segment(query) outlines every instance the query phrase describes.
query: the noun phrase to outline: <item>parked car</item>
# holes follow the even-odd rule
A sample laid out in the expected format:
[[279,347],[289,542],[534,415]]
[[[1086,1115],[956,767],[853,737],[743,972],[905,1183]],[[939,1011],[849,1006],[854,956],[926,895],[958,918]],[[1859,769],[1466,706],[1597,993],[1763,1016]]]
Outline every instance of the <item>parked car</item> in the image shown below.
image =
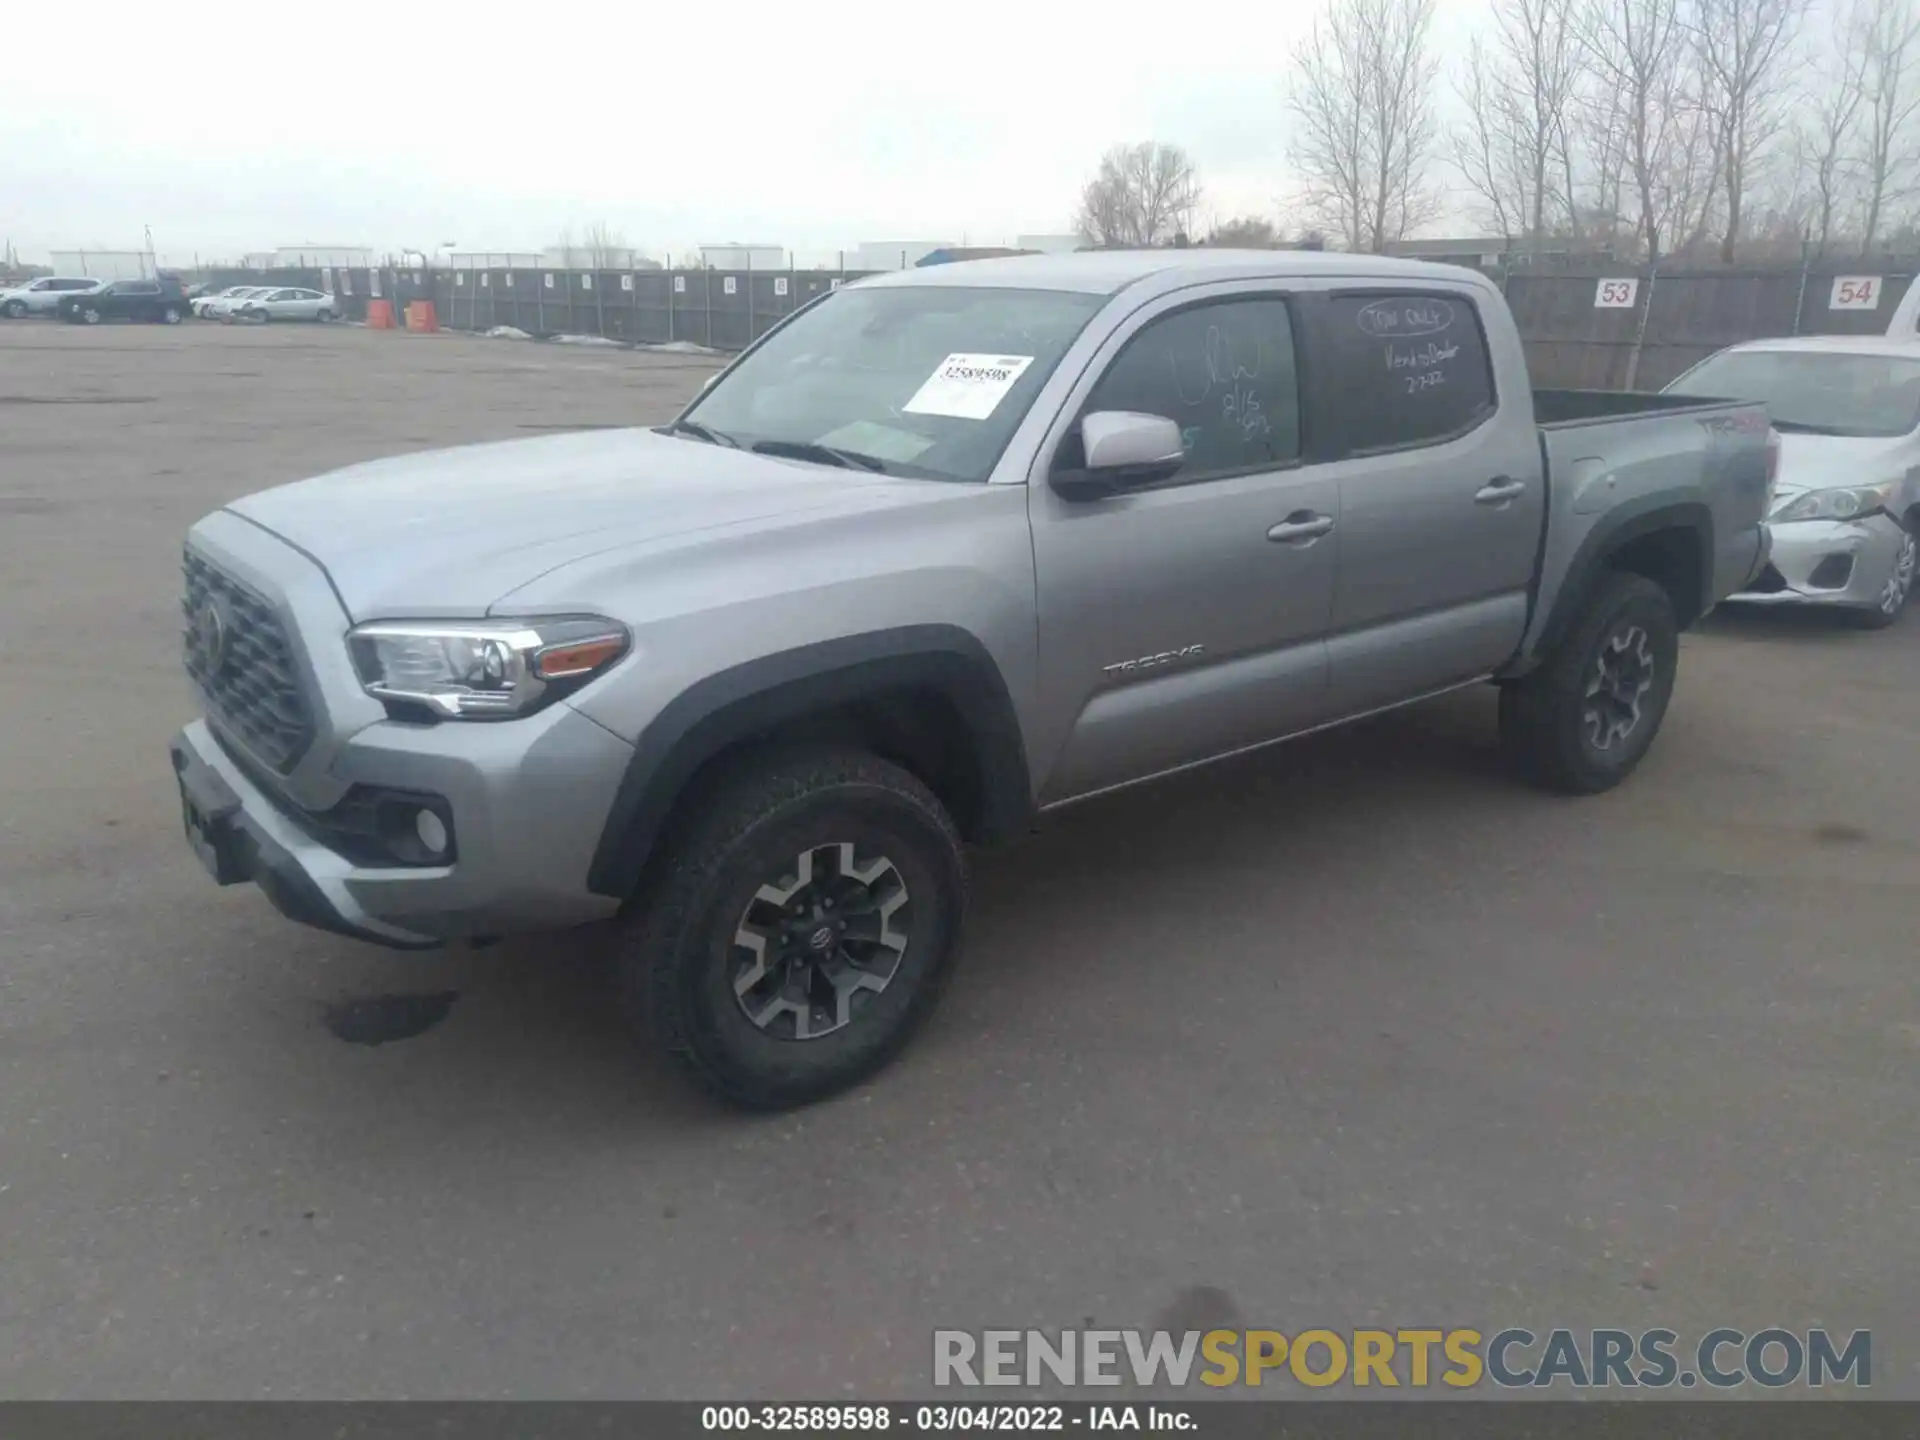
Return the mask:
[[219,884],[254,882],[291,918],[399,948],[617,917],[625,993],[640,1021],[697,1082],[751,1107],[797,1105],[856,1081],[892,1056],[935,1004],[958,947],[968,887],[964,842],[1018,837],[1041,811],[1461,686],[1497,682],[1501,735],[1526,773],[1563,792],[1601,792],[1631,774],[1654,740],[1674,689],[1679,631],[1764,565],[1771,437],[1759,404],[1530,390],[1520,338],[1498,287],[1466,269],[1353,254],[1174,250],[1022,257],[899,271],[830,291],[748,349],[673,423],[395,457],[243,498],[197,522],[185,541],[185,663],[205,712],[170,742],[188,840]]
[[63,297],[96,293],[108,283],[101,279],[47,276],[27,281],[20,285],[0,290],[0,317],[16,319],[35,314],[52,315]]
[[257,289],[229,303],[222,311],[221,318],[231,320],[246,320],[262,323],[273,321],[330,321],[339,313],[334,297],[316,290],[301,288]]
[[224,305],[259,291],[264,287],[245,285],[236,285],[215,289],[190,297],[189,302],[192,315],[202,318],[211,318],[214,305]]
[[73,323],[97,324],[105,320],[127,320],[177,324],[188,314],[188,303],[179,281],[164,278],[148,280],[117,280],[89,294],[61,296],[58,307],[59,317]]
[[1751,586],[1729,598],[1733,603],[1832,606],[1871,629],[1893,624],[1912,596],[1920,556],[1920,351],[1913,342],[1875,337],[1811,337],[1751,342],[1722,351],[1690,369],[1667,388],[1674,395],[1731,397],[1764,402],[1781,440],[1771,562]]

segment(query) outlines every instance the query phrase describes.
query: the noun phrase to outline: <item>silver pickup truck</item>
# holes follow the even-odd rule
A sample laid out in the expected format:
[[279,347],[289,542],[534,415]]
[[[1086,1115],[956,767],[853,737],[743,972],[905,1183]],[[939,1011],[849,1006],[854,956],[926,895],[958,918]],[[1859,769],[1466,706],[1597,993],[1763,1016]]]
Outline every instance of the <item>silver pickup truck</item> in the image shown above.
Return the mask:
[[1598,792],[1627,776],[1652,744],[1674,687],[1678,633],[1765,564],[1773,437],[1761,407],[1664,396],[1532,392],[1512,316],[1488,280],[1460,269],[1352,255],[1178,251],[997,259],[889,275],[850,285],[801,310],[740,357],[672,424],[411,454],[246,497],[195,524],[185,547],[185,662],[205,713],[171,743],[188,838],[220,884],[255,882],[291,918],[403,948],[609,919],[624,927],[624,988],[639,1022],[704,1085],[742,1105],[802,1104],[866,1076],[897,1050],[934,1005],[957,952],[968,888],[964,844],[1019,836],[1042,811],[1468,684],[1498,684],[1501,733],[1524,771],[1560,791]]

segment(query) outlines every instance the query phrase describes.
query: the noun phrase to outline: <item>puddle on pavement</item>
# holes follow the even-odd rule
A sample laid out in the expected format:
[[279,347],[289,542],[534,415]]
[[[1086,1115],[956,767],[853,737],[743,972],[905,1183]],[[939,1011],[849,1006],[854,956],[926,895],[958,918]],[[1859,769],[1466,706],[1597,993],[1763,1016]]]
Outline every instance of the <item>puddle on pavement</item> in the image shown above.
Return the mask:
[[325,1027],[337,1038],[351,1044],[374,1046],[417,1037],[445,1019],[459,993],[451,991],[432,994],[406,995],[386,995],[348,999],[328,1006],[324,1018]]

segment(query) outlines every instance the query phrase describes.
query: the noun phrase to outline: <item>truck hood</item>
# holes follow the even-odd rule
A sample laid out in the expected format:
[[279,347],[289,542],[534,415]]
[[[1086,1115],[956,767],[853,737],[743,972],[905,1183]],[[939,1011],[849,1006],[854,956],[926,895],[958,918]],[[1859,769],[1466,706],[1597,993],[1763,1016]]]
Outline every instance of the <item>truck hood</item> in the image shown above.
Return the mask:
[[1782,500],[1810,490],[1874,483],[1900,475],[1920,459],[1920,451],[1909,437],[1847,437],[1777,431],[1780,444],[1779,466],[1775,494]]
[[297,547],[325,569],[353,619],[482,615],[500,598],[547,572],[590,555],[707,532],[743,531],[834,512],[852,513],[950,497],[950,485],[832,469],[635,429],[585,432],[415,454],[363,464],[245,497],[227,508]]

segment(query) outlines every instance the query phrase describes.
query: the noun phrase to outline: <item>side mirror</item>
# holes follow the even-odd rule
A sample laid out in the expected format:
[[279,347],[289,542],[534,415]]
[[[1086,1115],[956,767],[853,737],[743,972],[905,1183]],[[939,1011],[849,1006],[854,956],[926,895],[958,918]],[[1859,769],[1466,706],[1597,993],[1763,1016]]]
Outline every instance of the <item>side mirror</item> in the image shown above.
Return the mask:
[[1058,473],[1051,479],[1054,489],[1071,500],[1095,499],[1168,479],[1177,473],[1186,459],[1179,425],[1167,417],[1136,412],[1108,411],[1089,414],[1079,422],[1085,461],[1083,469]]

